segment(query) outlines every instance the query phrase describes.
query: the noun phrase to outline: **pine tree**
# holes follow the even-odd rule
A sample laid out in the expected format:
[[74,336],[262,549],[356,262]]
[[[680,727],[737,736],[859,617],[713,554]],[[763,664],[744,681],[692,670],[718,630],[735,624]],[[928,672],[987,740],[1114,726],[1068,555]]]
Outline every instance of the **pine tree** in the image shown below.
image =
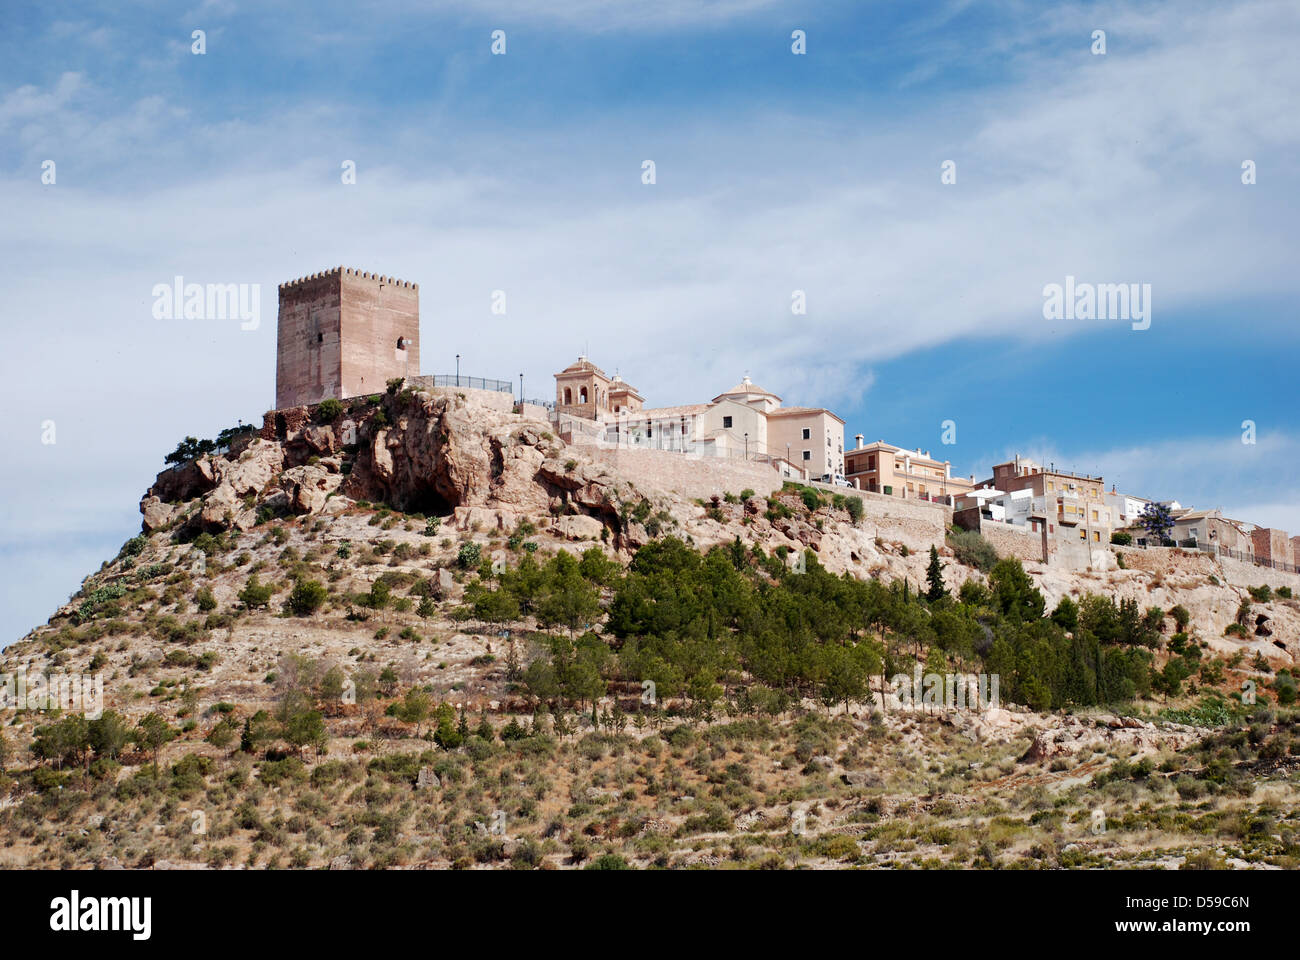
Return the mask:
[[936,547],[932,544],[930,551],[930,559],[927,571],[928,590],[925,598],[932,603],[949,596],[942,579],[942,570],[944,566],[939,559]]

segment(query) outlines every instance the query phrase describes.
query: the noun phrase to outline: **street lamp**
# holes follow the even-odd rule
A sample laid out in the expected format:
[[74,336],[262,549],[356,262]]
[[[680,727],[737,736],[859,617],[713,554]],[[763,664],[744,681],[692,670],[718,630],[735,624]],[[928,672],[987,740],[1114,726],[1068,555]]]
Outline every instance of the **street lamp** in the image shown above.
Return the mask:
[[746,431],[744,435],[745,445],[745,459],[748,460],[748,434]]
[[459,370],[460,354],[455,354],[456,366],[456,385],[459,386]]
[[520,382],[520,397],[521,413],[524,402],[524,375],[522,372],[519,374]]

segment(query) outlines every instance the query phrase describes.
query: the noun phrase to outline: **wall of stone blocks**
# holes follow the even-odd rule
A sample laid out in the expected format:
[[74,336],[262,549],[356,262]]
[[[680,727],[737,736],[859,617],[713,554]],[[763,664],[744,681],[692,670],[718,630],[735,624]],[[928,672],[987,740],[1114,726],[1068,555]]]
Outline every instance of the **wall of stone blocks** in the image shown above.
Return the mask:
[[[390,378],[417,376],[420,372],[418,285],[384,276],[344,270],[339,273],[341,288],[341,398],[381,393]],[[398,349],[399,339],[406,343],[405,349]]]
[[768,495],[782,486],[781,476],[769,466],[739,461],[692,457],[678,453],[653,450],[603,447],[592,444],[581,444],[574,447],[597,461],[610,465],[637,487],[677,493],[689,499],[705,499],[728,492],[737,494],[746,489],[753,489],[757,494]]
[[863,502],[864,512],[868,516],[907,518],[935,524],[945,530],[953,522],[953,511],[951,506],[922,500],[905,498],[851,488],[834,487],[818,483],[810,484],[821,490],[857,497]]
[[407,386],[435,396],[450,397],[462,394],[468,399],[476,403],[498,411],[511,412],[514,406],[514,395],[509,392],[452,386],[431,386],[426,383],[433,378],[411,377]]
[[1255,557],[1291,564],[1295,563],[1291,541],[1286,531],[1273,528],[1256,528],[1252,533],[1252,538]]
[[277,333],[276,409],[316,402],[341,393],[341,342],[340,331],[341,289],[339,273],[333,272],[280,285]]
[[979,528],[979,532],[993,547],[1000,557],[1014,557],[1024,562],[1045,562],[1042,533],[1028,528],[999,522],[983,522]]

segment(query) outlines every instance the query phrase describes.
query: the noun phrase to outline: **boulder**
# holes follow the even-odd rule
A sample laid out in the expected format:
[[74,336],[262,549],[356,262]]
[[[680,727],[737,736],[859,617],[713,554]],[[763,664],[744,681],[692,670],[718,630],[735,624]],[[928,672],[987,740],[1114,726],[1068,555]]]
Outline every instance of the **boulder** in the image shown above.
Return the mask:
[[596,518],[582,515],[572,515],[557,518],[553,523],[551,529],[555,534],[571,541],[582,541],[599,540],[606,528],[603,522]]
[[331,494],[338,489],[343,479],[342,475],[331,472],[318,464],[291,468],[280,474],[279,486],[286,496],[289,509],[300,514],[315,514],[323,510]]

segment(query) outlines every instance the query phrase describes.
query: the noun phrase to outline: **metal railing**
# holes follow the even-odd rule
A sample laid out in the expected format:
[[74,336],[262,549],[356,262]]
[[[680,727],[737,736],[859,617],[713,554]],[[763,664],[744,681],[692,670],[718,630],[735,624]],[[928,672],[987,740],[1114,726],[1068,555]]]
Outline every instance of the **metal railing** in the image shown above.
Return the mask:
[[427,375],[409,378],[413,383],[436,387],[459,387],[514,393],[514,382],[507,380],[501,380],[452,374],[454,375]]

